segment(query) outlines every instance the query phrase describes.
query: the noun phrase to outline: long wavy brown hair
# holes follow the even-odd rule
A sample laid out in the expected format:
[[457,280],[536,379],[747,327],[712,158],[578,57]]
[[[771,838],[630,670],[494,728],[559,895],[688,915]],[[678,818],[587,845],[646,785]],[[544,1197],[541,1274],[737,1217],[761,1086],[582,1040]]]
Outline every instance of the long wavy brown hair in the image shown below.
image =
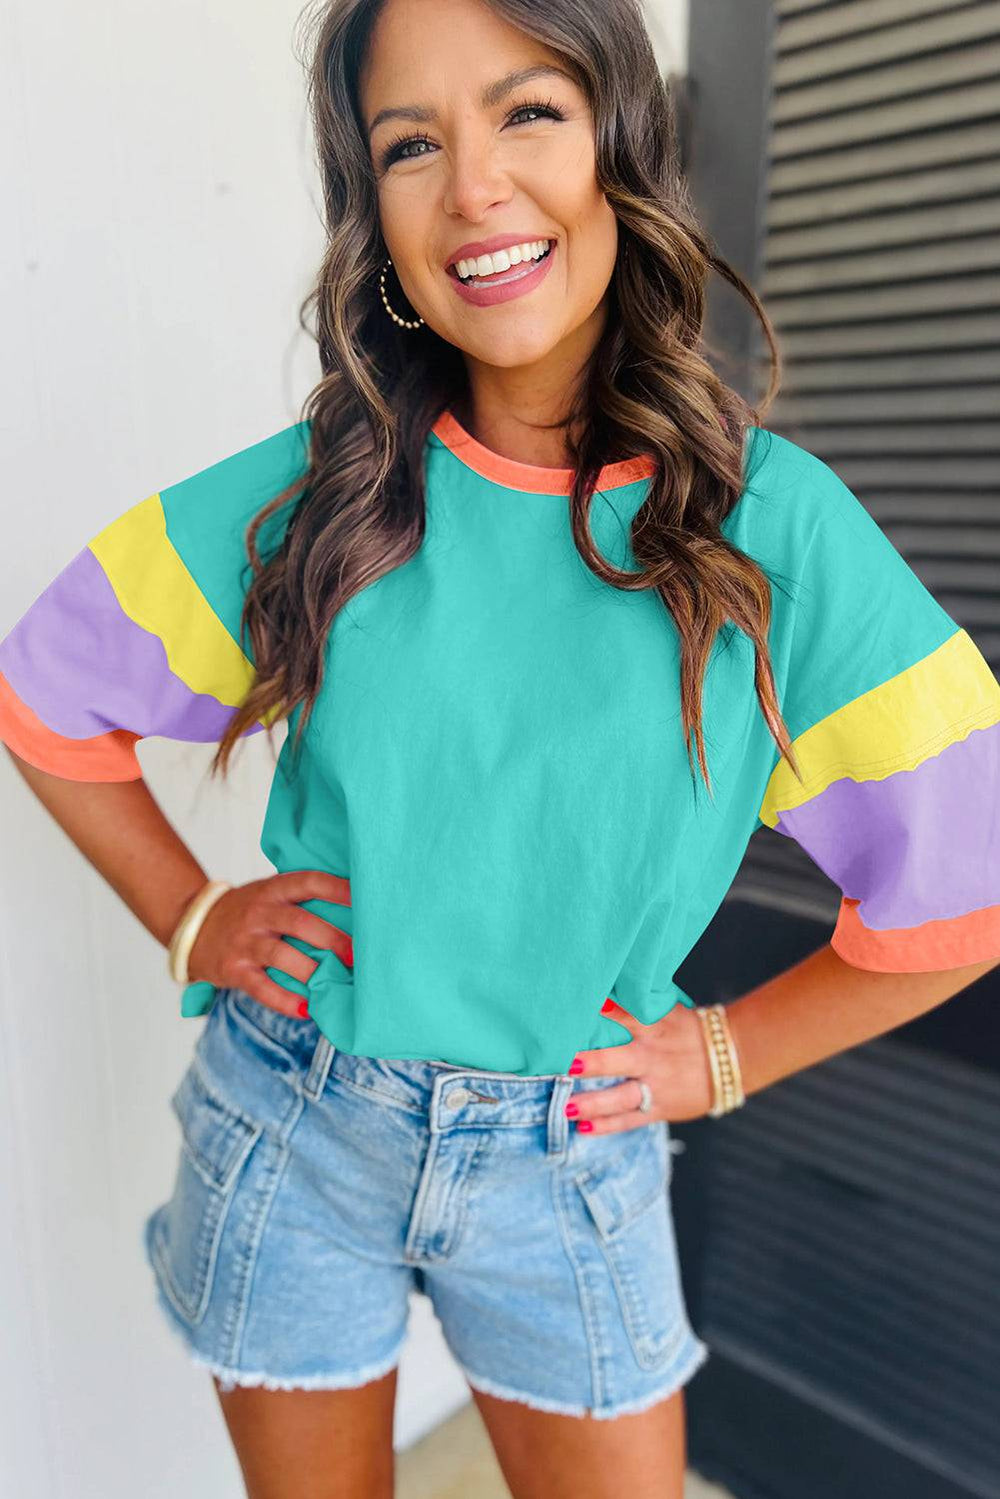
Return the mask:
[[[619,240],[604,330],[566,412],[565,437],[575,476],[568,502],[574,541],[591,572],[616,589],[657,589],[679,632],[682,725],[693,782],[692,738],[705,785],[712,794],[701,726],[702,682],[715,637],[729,623],[755,643],[755,694],[778,750],[798,773],[777,702],[767,642],[771,611],[769,580],[758,564],[729,543],[719,529],[750,480],[744,469],[745,437],[778,392],[781,360],[771,323],[753,289],[717,254],[697,221],[679,163],[673,104],[635,0],[487,0],[497,14],[561,55],[587,95],[594,119],[598,184],[617,217]],[[380,231],[375,180],[356,88],[371,31],[385,0],[327,0],[304,19],[309,103],[323,186],[327,247],[314,285],[299,309],[299,324],[317,339],[322,376],[301,407],[311,438],[306,472],[253,517],[245,538],[253,577],[245,596],[240,628],[252,648],[256,679],[221,738],[210,772],[225,771],[237,739],[256,724],[288,717],[294,755],[322,682],[325,645],[334,616],[355,593],[414,556],[424,535],[423,453],[429,430],[440,413],[467,393],[462,352],[425,325],[404,331],[384,312],[377,282],[388,252]],[[763,326],[771,357],[769,389],[755,409],[713,371],[703,338],[706,283],[713,270],[747,299]],[[639,571],[614,568],[595,546],[587,518],[594,486],[603,464],[638,455],[653,455],[657,470],[631,528],[631,547]],[[296,499],[279,547],[262,557],[257,536],[269,515]],[[395,278],[386,293],[398,315],[411,315]],[[304,321],[315,308],[315,333]]]

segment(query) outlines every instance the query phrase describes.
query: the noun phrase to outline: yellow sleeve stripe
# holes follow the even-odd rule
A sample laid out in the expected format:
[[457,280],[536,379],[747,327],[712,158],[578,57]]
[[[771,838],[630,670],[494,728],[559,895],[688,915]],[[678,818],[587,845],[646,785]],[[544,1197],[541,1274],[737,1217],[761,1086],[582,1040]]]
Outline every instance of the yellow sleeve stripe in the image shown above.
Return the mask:
[[238,706],[254,681],[254,666],[215,613],[169,539],[159,492],[128,509],[97,534],[88,544],[108,578],[122,610],[138,625],[161,638],[170,668],[193,692],[211,695],[225,705]]
[[764,823],[775,828],[781,811],[794,809],[822,793],[832,782],[847,777],[856,781],[881,780],[900,771],[910,770],[974,730],[1000,722],[1000,684],[973,639],[961,628],[934,651],[885,682],[850,701],[795,738],[792,745],[803,777],[801,783],[783,758],[778,761],[768,782],[758,818]]

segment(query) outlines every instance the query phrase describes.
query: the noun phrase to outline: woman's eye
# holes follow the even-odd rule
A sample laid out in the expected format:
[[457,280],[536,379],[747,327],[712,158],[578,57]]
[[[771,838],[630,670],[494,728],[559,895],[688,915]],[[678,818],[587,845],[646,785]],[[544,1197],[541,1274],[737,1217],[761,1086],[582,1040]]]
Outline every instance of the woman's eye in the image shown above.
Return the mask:
[[508,123],[513,120],[514,116],[529,112],[548,116],[555,119],[563,120],[563,115],[554,105],[537,103],[537,104],[528,103],[517,108],[509,118]]
[[[423,146],[432,144],[426,136],[407,136],[398,139],[390,144],[382,154],[381,165],[383,170],[387,169],[394,161],[415,159],[415,155],[405,155],[406,149],[411,146]],[[517,107],[508,117],[506,124],[519,123],[532,123],[532,120],[518,121],[516,117],[526,114],[544,115],[556,120],[561,120],[565,117],[556,106],[550,102],[542,103],[525,103]]]
[[411,145],[425,145],[429,143],[426,137],[407,137],[387,147],[381,158],[383,170],[398,159],[412,159],[403,155],[405,148]]

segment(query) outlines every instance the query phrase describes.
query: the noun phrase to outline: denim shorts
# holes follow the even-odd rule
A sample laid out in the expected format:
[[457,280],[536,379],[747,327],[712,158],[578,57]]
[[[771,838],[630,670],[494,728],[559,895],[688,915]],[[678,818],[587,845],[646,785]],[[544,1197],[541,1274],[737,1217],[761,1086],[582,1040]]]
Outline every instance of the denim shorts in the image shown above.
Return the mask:
[[675,1145],[665,1121],[607,1134],[579,1132],[563,1110],[571,1093],[620,1081],[621,1077],[526,1076],[430,1061],[364,1058],[333,1047],[312,1020],[281,1015],[237,988],[220,988],[171,1103],[179,1126],[179,1159],[171,1196],[144,1220],[143,1243],[159,1305],[196,1363],[210,1369],[223,1387],[337,1389],[379,1379],[398,1363],[406,1337],[410,1292],[428,1295],[448,1346],[470,1386],[547,1411],[607,1418],[647,1408],[688,1381],[709,1354],[689,1323],[681,1286],[669,1191]]

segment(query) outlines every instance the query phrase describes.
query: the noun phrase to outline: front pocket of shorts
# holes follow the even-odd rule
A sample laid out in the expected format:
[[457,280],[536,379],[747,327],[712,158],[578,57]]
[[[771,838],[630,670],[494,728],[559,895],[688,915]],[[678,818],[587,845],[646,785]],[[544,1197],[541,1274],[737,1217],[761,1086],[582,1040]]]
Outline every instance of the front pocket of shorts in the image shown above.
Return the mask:
[[172,1196],[153,1216],[149,1246],[165,1290],[181,1315],[194,1326],[203,1319],[208,1305],[219,1244],[237,1182],[263,1128],[209,1089],[196,1064],[190,1065],[170,1101],[181,1127],[181,1148]]
[[667,1361],[686,1335],[686,1322],[668,1188],[669,1170],[661,1143],[650,1138],[647,1155],[640,1159],[633,1171],[616,1172],[613,1161],[575,1174],[574,1180],[585,1203],[613,1279],[629,1339],[639,1365],[650,1370]]

